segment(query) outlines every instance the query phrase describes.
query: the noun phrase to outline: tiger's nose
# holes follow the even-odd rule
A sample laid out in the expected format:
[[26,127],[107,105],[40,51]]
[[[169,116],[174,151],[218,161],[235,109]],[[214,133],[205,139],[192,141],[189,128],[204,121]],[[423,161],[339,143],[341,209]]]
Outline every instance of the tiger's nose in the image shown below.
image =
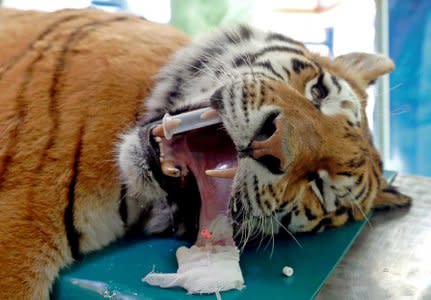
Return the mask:
[[249,156],[260,162],[268,168],[271,172],[280,174],[286,168],[286,157],[283,151],[283,131],[281,118],[269,117],[265,122],[260,131],[248,147],[239,150],[240,157],[243,156]]

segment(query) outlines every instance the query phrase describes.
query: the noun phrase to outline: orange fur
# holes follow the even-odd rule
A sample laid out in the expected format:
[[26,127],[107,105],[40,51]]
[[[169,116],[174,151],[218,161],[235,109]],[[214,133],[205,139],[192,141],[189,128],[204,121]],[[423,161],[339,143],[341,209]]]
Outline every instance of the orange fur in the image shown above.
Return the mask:
[[[78,229],[87,212],[110,206],[118,209],[119,190],[120,184],[114,160],[114,145],[120,132],[127,128],[140,114],[141,101],[148,93],[154,82],[153,77],[174,50],[187,43],[188,39],[185,35],[168,26],[151,23],[129,15],[107,13],[95,10],[65,10],[53,13],[25,12],[4,8],[0,13],[0,38],[2,45],[0,56],[0,263],[0,299],[47,299],[50,287],[60,268],[71,262],[72,258],[65,233],[64,212],[68,204],[68,195],[71,185],[75,186],[74,220]],[[85,252],[95,249],[84,233],[80,238]],[[79,168],[73,163],[79,152]],[[123,234],[117,230],[114,235]]]

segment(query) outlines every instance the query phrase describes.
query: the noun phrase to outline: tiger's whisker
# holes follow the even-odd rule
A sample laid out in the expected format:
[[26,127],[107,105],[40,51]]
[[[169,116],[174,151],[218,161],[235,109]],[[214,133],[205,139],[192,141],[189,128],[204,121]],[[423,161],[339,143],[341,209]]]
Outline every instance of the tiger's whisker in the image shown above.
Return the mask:
[[303,248],[302,244],[300,243],[291,231],[286,228],[288,227],[285,227],[276,217],[275,219],[276,221],[282,229],[286,231],[289,235],[296,243],[300,248]]

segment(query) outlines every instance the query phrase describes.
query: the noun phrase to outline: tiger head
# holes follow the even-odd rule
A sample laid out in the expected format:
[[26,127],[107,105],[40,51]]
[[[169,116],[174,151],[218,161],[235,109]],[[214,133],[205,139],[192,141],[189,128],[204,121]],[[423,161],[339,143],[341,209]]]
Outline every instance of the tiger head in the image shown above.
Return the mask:
[[[144,161],[157,162],[155,144],[144,141],[153,139],[147,127],[153,120],[161,118],[165,112],[176,112],[198,107],[212,106],[218,113],[222,121],[222,126],[234,145],[237,170],[231,185],[229,204],[238,230],[248,236],[258,233],[277,233],[283,228],[296,232],[320,231],[329,226],[339,226],[351,219],[358,220],[366,217],[372,207],[409,205],[411,200],[386,183],[383,175],[381,158],[373,143],[365,111],[367,103],[366,87],[380,76],[389,72],[395,67],[390,59],[376,54],[352,53],[331,59],[312,53],[301,43],[279,34],[262,32],[245,26],[239,26],[233,29],[219,31],[200,41],[179,51],[169,64],[160,72],[159,81],[146,103],[147,113],[146,120],[126,137],[120,150],[120,165],[127,182],[136,191],[163,189],[166,182],[157,163],[148,164]],[[166,197],[167,190],[158,197]],[[143,173],[143,169],[152,171]]]
[[367,102],[366,87],[380,76],[392,70],[394,66],[388,58],[374,54],[354,53],[338,57],[333,60],[308,52],[305,48],[301,48],[304,54],[300,59],[295,55],[291,59],[292,70],[288,72],[288,83],[249,74],[219,89],[211,98],[211,104],[219,113],[226,129],[238,150],[238,168],[234,180],[231,204],[236,207],[234,214],[244,230],[251,230],[260,225],[265,233],[277,232],[280,226],[285,226],[290,230],[297,232],[319,231],[328,226],[340,226],[350,219],[358,220],[366,217],[371,208],[388,205],[404,206],[411,200],[387,185],[382,173],[382,162],[372,140],[365,111]]

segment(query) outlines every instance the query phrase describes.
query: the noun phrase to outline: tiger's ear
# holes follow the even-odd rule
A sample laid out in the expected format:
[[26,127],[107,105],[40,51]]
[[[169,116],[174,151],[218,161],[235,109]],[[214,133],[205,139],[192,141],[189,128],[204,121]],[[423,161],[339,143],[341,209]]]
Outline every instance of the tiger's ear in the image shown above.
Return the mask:
[[401,193],[394,187],[390,185],[387,186],[387,187],[380,191],[379,192],[374,202],[373,207],[376,208],[380,209],[400,207],[407,207],[411,206],[412,200],[410,197]]
[[373,83],[380,76],[390,72],[395,68],[395,66],[391,59],[383,55],[377,54],[366,53],[358,52],[354,52],[336,57],[334,60],[335,63],[348,72],[356,75],[360,77],[367,85]]

